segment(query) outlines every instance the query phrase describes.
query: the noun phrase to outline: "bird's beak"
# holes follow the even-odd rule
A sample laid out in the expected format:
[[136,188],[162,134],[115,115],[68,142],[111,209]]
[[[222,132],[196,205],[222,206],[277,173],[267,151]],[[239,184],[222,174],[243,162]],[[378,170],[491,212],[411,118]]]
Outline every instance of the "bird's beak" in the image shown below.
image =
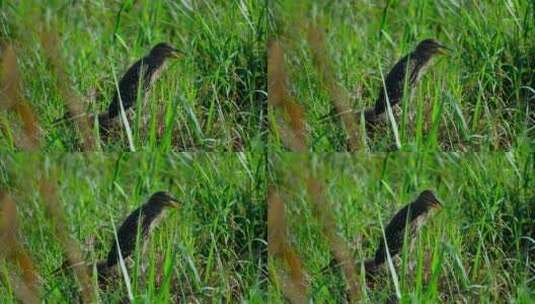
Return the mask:
[[174,58],[178,58],[183,57],[181,56],[185,53],[180,50],[176,48],[174,48],[171,53],[170,57]]
[[451,48],[447,47],[444,45],[440,44],[439,46],[438,44],[437,53],[440,54],[448,54],[448,52],[453,52],[453,50]]
[[438,209],[442,209],[443,206],[441,202],[437,199],[437,201],[436,199],[434,203],[435,207],[437,207]]
[[179,201],[177,199],[173,198],[171,198],[169,202],[169,207],[174,208],[178,208],[179,206]]

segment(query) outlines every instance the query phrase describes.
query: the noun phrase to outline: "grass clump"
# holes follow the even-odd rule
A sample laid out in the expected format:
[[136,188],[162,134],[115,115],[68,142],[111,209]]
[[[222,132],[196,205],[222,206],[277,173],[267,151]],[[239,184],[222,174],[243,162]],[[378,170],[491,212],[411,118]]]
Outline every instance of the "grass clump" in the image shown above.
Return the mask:
[[[294,1],[274,1],[271,6],[272,14],[271,23],[272,35],[281,42],[285,51],[285,66],[288,72],[289,89],[304,109],[311,151],[347,151],[347,137],[340,118],[331,118],[333,97],[329,90],[332,82],[337,84],[354,112],[362,111],[374,105],[382,88],[382,80],[401,57],[412,51],[419,41],[434,37],[452,49],[449,55],[436,58],[411,97],[406,97],[401,103],[402,110],[395,114],[396,124],[384,122],[374,134],[366,138],[364,125],[360,127],[359,136],[366,149],[373,151],[389,151],[398,139],[404,151],[436,150],[469,151],[482,151],[508,149],[519,146],[533,146],[535,136],[533,132],[533,103],[535,83],[535,44],[532,38],[535,28],[535,7],[529,1],[489,2],[465,2],[389,1],[373,4],[365,1],[349,2],[307,1],[298,3]],[[312,25],[325,33],[325,59],[334,68],[333,79],[325,80],[315,66],[314,51],[306,37]],[[278,138],[272,137],[270,144],[274,150],[283,146]]]
[[[354,262],[359,270],[361,298],[365,302],[382,302],[396,298],[396,285],[403,303],[422,302],[518,302],[527,303],[534,300],[534,266],[535,250],[533,233],[535,226],[533,200],[535,196],[533,172],[535,160],[529,152],[517,152],[505,154],[457,154],[445,153],[377,154],[295,155],[281,154],[274,157],[273,163],[277,164],[272,176],[286,204],[288,236],[308,275],[308,296],[316,302],[340,303],[346,300],[346,281],[339,271],[324,270],[333,256],[320,220],[323,213],[332,212],[336,222],[335,233],[343,237],[354,252]],[[410,253],[406,245],[401,253],[401,263],[395,267],[396,275],[392,275],[384,264],[375,284],[366,285],[360,262],[374,256],[382,234],[381,227],[385,227],[397,210],[414,200],[423,189],[433,189],[444,207],[430,219],[416,239],[416,249]],[[316,212],[300,177],[304,168],[310,168],[312,175],[326,183],[323,194],[328,199],[323,212]],[[283,288],[273,284],[268,295],[275,302],[283,301]],[[268,268],[279,267],[276,263],[270,264]]]
[[[266,133],[264,126],[266,91],[265,39],[267,30],[266,13],[260,2],[255,0],[214,4],[208,0],[191,3],[162,0],[164,1],[127,1],[117,2],[99,1],[66,3],[55,1],[0,2],[0,35],[2,42],[14,45],[23,82],[23,93],[30,102],[42,128],[44,139],[43,146],[46,151],[76,151],[81,149],[72,123],[53,123],[65,114],[67,96],[62,95],[55,82],[56,77],[41,43],[43,32],[51,29],[57,32],[62,66],[80,98],[81,107],[89,114],[97,114],[105,110],[112,100],[117,82],[130,65],[143,56],[156,44],[163,41],[170,43],[184,52],[183,58],[172,61],[152,89],[147,107],[133,109],[136,114],[130,124],[133,129],[133,143],[129,145],[123,128],[112,140],[101,143],[100,150],[111,151],[128,149],[165,151],[180,150],[234,151],[261,147]],[[8,150],[15,150],[14,144],[10,137],[15,118],[2,113],[2,134],[0,144]]]
[[[82,154],[37,156],[30,154],[15,154],[0,159],[0,185],[5,192],[10,194],[16,204],[20,223],[20,237],[42,279],[39,295],[44,302],[73,302],[81,295],[71,270],[55,276],[50,274],[65,261],[65,252],[52,228],[58,219],[48,213],[37,185],[37,174],[43,178],[57,176],[57,193],[68,236],[78,243],[86,261],[94,263],[105,258],[113,240],[113,225],[117,228],[130,212],[141,205],[156,191],[167,190],[180,201],[179,209],[171,211],[152,234],[144,257],[141,253],[142,249],[138,247],[132,256],[134,260],[133,268],[129,268],[130,288],[122,275],[118,275],[108,289],[99,289],[95,273],[90,269],[91,287],[103,303],[117,302],[126,299],[129,288],[134,300],[153,303],[186,302],[238,302],[242,301],[261,302],[265,295],[267,281],[265,273],[267,251],[266,242],[264,169],[262,158],[251,154],[229,155],[195,154]],[[4,303],[15,302],[12,286],[1,284],[0,295]],[[9,265],[3,263],[1,272],[10,271]]]

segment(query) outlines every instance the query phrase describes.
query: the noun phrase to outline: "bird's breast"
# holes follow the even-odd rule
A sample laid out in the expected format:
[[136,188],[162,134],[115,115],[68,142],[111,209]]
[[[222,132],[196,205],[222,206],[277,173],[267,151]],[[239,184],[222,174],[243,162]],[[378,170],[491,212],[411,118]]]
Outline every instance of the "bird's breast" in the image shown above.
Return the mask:
[[165,68],[166,67],[166,63],[162,63],[161,65],[155,66],[153,67],[153,71],[150,73],[149,74],[148,85],[149,87],[153,85],[156,80],[160,77],[162,72]]
[[158,215],[157,214],[151,222],[149,226],[149,232],[152,232],[154,228],[158,226],[162,220],[165,215],[166,211],[161,211]]
[[430,212],[426,212],[417,217],[413,222],[413,225],[412,225],[415,231],[416,232],[420,230],[427,221],[430,215]]

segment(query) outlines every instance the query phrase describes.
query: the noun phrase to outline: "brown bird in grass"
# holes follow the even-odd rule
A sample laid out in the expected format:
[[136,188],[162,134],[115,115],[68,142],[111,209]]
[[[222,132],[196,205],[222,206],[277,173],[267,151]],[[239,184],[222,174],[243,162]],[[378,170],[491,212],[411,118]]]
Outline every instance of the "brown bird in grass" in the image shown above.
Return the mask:
[[[387,107],[387,95],[391,107],[397,106],[403,97],[404,93],[405,80],[407,83],[407,87],[412,90],[418,83],[420,79],[431,62],[431,59],[436,55],[445,53],[442,50],[449,49],[434,39],[427,39],[420,42],[414,51],[399,60],[388,74],[385,80],[385,86],[381,88],[380,94],[375,106],[364,111],[364,117],[368,125],[372,125],[380,120],[385,112]],[[360,113],[358,113],[357,119],[360,119]]]
[[141,235],[139,239],[144,244],[143,252],[147,244],[147,240],[151,231],[156,227],[165,215],[167,208],[178,208],[178,201],[167,192],[155,192],[146,203],[132,212],[125,220],[117,231],[117,236],[112,245],[107,257],[106,263],[99,270],[99,276],[104,278],[107,274],[107,270],[116,265],[119,261],[119,251],[122,259],[127,259],[134,252],[138,233],[138,230]]
[[[98,262],[96,264],[100,284],[105,283],[113,268],[119,261],[119,251],[123,260],[126,260],[134,252],[139,231],[140,235],[139,239],[143,246],[144,252],[150,233],[158,224],[165,215],[168,208],[178,208],[178,201],[167,192],[160,191],[153,194],[146,203],[135,210],[127,217],[117,231],[117,236],[114,240],[106,260]],[[52,273],[55,274],[66,269],[82,266],[80,265],[70,265],[67,261],[57,270]],[[91,266],[86,263],[82,264],[86,266]]]
[[121,110],[120,103],[125,111],[133,107],[137,99],[139,88],[144,94],[146,100],[150,88],[165,67],[165,63],[168,58],[177,58],[182,54],[179,50],[167,43],[159,43],[153,47],[150,53],[133,64],[124,75],[119,82],[118,89],[107,111],[98,115],[98,120],[101,132],[106,134],[114,118],[119,115]]
[[[134,106],[140,89],[145,102],[146,102],[150,88],[165,68],[167,59],[172,58],[177,58],[183,53],[167,43],[157,43],[148,54],[134,63],[126,72],[120,80],[118,84],[118,91],[116,90],[112,101],[107,110],[97,116],[101,134],[107,135],[112,124],[115,119],[121,112],[121,102],[125,112]],[[62,121],[71,118],[71,113],[66,113],[65,117],[55,120],[54,124]],[[89,121],[93,122],[94,116],[89,114]]]
[[380,242],[379,246],[375,254],[375,266],[377,267],[384,263],[387,257],[386,247],[392,258],[399,254],[401,252],[404,241],[405,231],[407,231],[409,240],[413,241],[417,233],[426,222],[432,213],[431,211],[442,206],[441,204],[432,191],[428,190],[424,190],[415,201],[405,206],[397,212],[384,230],[384,240]]
[[[407,230],[408,234],[408,240],[413,241],[418,231],[425,223],[434,209],[441,207],[441,204],[432,191],[424,190],[415,201],[405,206],[396,213],[385,229],[385,239],[381,241],[377,250],[376,249],[375,257],[364,261],[364,270],[369,280],[385,261],[387,256],[385,242],[392,259],[400,253],[404,242],[405,231]],[[321,271],[338,266],[334,259],[325,267]]]

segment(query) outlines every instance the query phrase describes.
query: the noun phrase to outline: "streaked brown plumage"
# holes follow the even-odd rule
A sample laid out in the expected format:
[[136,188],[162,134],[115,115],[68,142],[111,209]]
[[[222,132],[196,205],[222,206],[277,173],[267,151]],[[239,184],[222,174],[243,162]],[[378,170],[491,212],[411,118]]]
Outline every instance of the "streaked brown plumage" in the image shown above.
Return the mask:
[[424,190],[415,201],[405,206],[397,212],[384,230],[385,237],[380,243],[375,255],[375,265],[379,266],[385,262],[387,256],[386,247],[388,247],[388,250],[392,258],[399,254],[403,246],[405,231],[407,230],[409,240],[413,239],[418,231],[425,223],[430,214],[430,211],[437,207],[441,207],[441,204],[432,191],[428,190]]
[[[405,229],[409,228],[409,240],[413,240],[418,230],[423,226],[433,209],[442,206],[436,197],[433,192],[429,190],[424,190],[415,201],[405,206],[396,213],[385,229],[385,235],[390,255],[393,258],[400,253],[403,245]],[[371,282],[374,275],[380,268],[386,259],[386,252],[385,241],[382,237],[374,258],[364,260],[364,269],[367,277],[367,281]],[[320,271],[322,272],[339,266],[333,258],[329,264]]]
[[[404,90],[405,80],[407,80],[407,86],[410,90],[414,88],[430,63],[433,56],[443,53],[442,49],[448,49],[435,39],[427,39],[420,42],[414,51],[400,59],[394,66],[385,79],[385,87],[382,86],[379,96],[374,107],[364,111],[364,116],[367,124],[372,124],[381,119],[387,108],[387,96],[390,103],[391,107],[397,106],[405,94]],[[360,119],[360,112],[357,118]],[[385,96],[385,88],[387,94]]]
[[101,132],[106,133],[110,126],[114,118],[118,116],[120,112],[120,101],[125,111],[133,107],[137,99],[139,87],[141,84],[141,89],[146,98],[149,90],[151,86],[158,77],[165,66],[166,59],[173,57],[178,57],[181,52],[167,43],[159,43],[152,48],[150,53],[133,64],[124,75],[119,82],[118,87],[113,99],[106,112],[98,115],[98,119]]
[[[167,208],[178,208],[177,201],[167,192],[160,191],[153,194],[146,203],[135,210],[127,217],[117,231],[117,238],[113,240],[106,260],[97,262],[96,265],[100,284],[104,283],[114,267],[119,261],[119,248],[123,259],[127,259],[134,252],[139,231],[140,235],[139,239],[141,244],[145,245],[150,233],[156,226],[163,217]],[[52,274],[56,274],[70,268],[82,266],[91,267],[94,266],[85,262],[80,265],[70,265],[67,260]]]
[[155,192],[146,203],[132,212],[125,220],[117,231],[117,238],[113,242],[107,258],[105,266],[100,270],[99,274],[104,274],[104,269],[114,267],[119,261],[119,249],[123,259],[128,258],[133,252],[135,248],[138,230],[141,234],[140,240],[144,243],[148,238],[149,234],[152,230],[159,222],[164,215],[167,207],[177,208],[177,200],[172,197],[168,192]]

